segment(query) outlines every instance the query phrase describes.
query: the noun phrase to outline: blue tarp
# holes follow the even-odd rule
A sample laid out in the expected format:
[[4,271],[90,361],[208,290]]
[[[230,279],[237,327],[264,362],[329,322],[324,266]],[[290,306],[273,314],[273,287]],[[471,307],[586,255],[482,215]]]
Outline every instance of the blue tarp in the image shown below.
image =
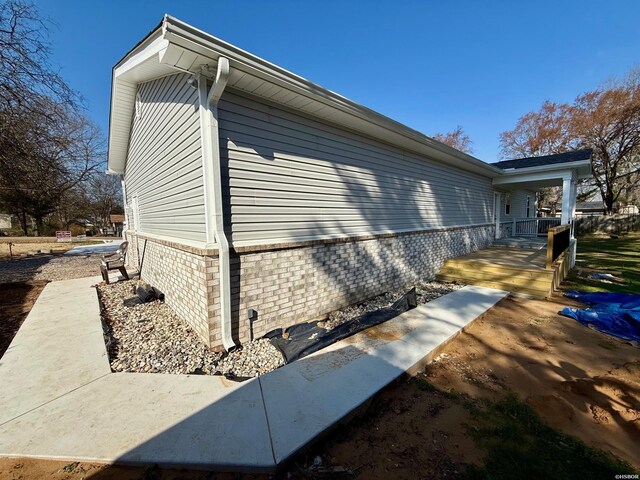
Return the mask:
[[579,291],[567,291],[565,296],[590,305],[588,308],[581,309],[569,307],[565,307],[560,313],[565,316],[572,318],[586,326],[590,325],[598,330],[611,335],[631,341],[640,342],[640,294],[634,294],[599,292],[592,293]]

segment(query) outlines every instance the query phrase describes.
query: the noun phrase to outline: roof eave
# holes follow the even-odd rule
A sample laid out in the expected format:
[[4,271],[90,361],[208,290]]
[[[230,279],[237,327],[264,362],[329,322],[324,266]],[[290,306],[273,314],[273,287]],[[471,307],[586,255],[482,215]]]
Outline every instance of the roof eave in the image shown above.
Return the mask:
[[[144,61],[157,55],[158,64],[164,64],[168,72],[181,70],[199,74],[203,63],[203,58],[208,60],[207,64],[213,66],[221,54],[228,58],[232,68],[261,79],[322,105],[321,108],[335,109],[349,125],[345,126],[414,152],[429,156],[436,160],[492,178],[504,174],[503,170],[439,142],[419,132],[288,71],[191,26],[166,14],[163,21],[121,60],[113,69],[108,165],[109,169],[119,173],[124,172],[134,103],[130,95],[118,95],[120,86],[125,89],[147,80],[141,75],[134,74]],[[118,108],[126,111],[118,113]],[[117,115],[119,122],[113,120]],[[166,42],[160,47],[160,41]]]

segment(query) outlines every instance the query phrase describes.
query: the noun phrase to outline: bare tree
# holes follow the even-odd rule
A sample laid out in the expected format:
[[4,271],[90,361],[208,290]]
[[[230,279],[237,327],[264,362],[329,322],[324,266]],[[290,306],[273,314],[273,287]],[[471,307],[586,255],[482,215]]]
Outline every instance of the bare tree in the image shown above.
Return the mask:
[[0,1],[0,109],[4,111],[13,110],[21,111],[28,110],[36,111],[41,115],[53,114],[57,112],[42,112],[37,110],[38,106],[37,101],[33,101],[34,97],[46,96],[56,103],[74,107],[78,101],[78,96],[66,83],[50,62],[51,54],[48,38],[48,22],[41,18],[35,6],[31,3],[19,0]]
[[[23,230],[27,235],[27,215],[34,218],[38,234],[43,235],[44,218],[56,210],[64,198],[64,194],[80,184],[103,163],[104,153],[104,139],[95,125],[85,117],[75,112],[58,113],[56,122],[50,121],[36,113],[26,111],[21,113],[0,112],[0,201],[19,217]],[[41,98],[41,108],[52,110],[65,108],[51,102],[45,98]]]
[[[580,94],[572,104],[561,104],[545,101],[539,111],[529,113],[520,118],[513,130],[503,132],[500,136],[501,154],[503,158],[546,155],[560,153],[579,148],[593,148],[592,169],[595,181],[595,188],[585,190],[585,197],[598,190],[605,206],[605,213],[612,213],[614,204],[622,194],[627,194],[634,189],[634,174],[640,172],[640,71],[634,70],[622,80],[614,81],[596,90]],[[542,194],[546,197],[557,196],[557,192],[546,191]]]
[[608,87],[585,93],[577,97],[574,105],[572,119],[572,130],[583,146],[588,146],[594,150],[592,169],[595,182],[604,203],[606,213],[612,213],[614,204],[624,192],[638,187],[634,183],[635,173],[640,172],[640,70],[632,71],[623,81],[615,83]]
[[509,158],[541,156],[562,153],[577,148],[578,141],[571,133],[571,106],[567,104],[558,104],[546,100],[538,111],[527,113],[519,119],[514,129],[500,133],[501,158]]
[[433,136],[434,139],[440,142],[450,146],[465,153],[472,153],[473,151],[471,147],[472,143],[473,143],[468,135],[465,134],[461,126],[457,126],[456,129],[451,132],[445,133],[438,133]]
[[99,225],[103,227],[109,226],[110,222],[109,216],[113,213],[120,212],[122,203],[121,185],[118,177],[110,175],[96,174],[88,181],[89,187],[87,193],[88,206],[90,214],[89,215],[95,225]]
[[51,65],[46,25],[33,5],[19,0],[0,1],[0,204],[18,216],[23,230],[27,235],[28,217],[33,217],[39,234],[43,234],[44,218],[56,210],[67,193],[83,182],[104,160],[104,139],[95,125],[83,114],[79,97],[64,81]]

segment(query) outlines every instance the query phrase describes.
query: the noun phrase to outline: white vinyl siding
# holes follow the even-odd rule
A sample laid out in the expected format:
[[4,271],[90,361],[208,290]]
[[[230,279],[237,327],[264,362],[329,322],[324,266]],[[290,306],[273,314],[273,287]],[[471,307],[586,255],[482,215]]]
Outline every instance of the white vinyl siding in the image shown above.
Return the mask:
[[197,90],[187,84],[188,75],[178,74],[143,83],[139,87],[125,172],[125,180],[128,205],[135,195],[138,199],[139,223],[140,232],[173,238],[205,242],[205,216]]
[[[536,197],[535,192],[527,190],[516,190],[502,195],[501,200],[501,221],[511,220],[515,218],[527,218],[527,197],[530,197],[530,217],[536,217],[535,202]],[[505,214],[506,196],[507,194],[509,196],[510,210],[510,214]]]
[[350,132],[226,91],[219,105],[220,135],[226,214],[230,215],[232,240],[236,246],[272,242],[437,228],[441,227],[492,223],[493,191],[489,178],[451,167]]

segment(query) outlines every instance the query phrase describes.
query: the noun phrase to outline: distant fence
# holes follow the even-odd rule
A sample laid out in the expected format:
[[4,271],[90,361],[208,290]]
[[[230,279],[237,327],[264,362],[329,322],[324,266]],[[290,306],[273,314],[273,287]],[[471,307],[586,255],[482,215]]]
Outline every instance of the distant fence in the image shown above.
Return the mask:
[[620,234],[632,231],[640,231],[640,214],[619,214],[615,215],[604,215],[576,217],[575,222],[575,234],[578,236],[593,233],[601,233]]

